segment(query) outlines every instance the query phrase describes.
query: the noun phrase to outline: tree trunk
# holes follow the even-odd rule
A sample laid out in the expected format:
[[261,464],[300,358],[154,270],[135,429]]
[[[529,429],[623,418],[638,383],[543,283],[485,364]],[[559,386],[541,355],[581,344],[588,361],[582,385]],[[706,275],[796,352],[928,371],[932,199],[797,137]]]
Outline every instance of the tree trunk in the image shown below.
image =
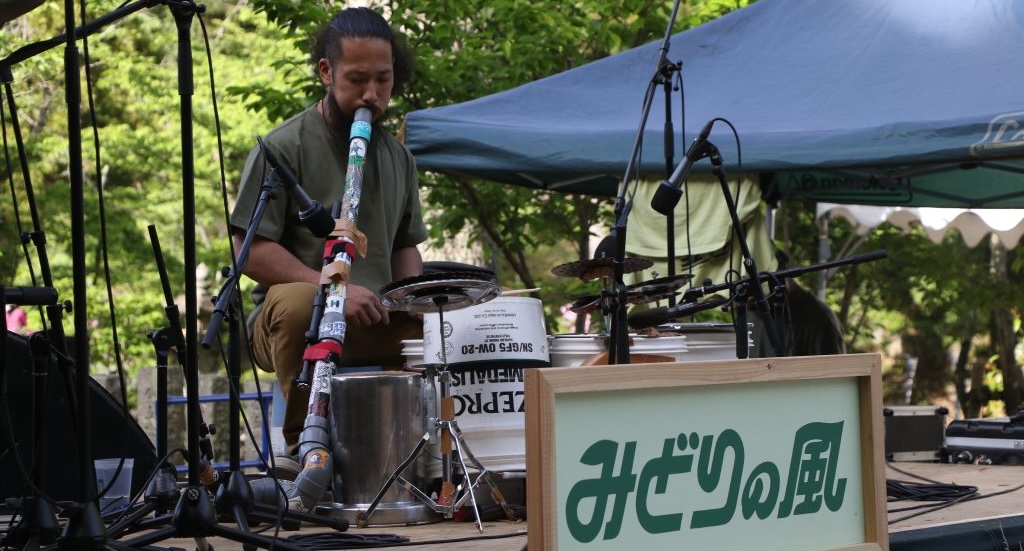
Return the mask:
[[929,403],[936,398],[944,398],[946,394],[946,388],[949,378],[949,366],[941,336],[932,331],[925,329],[901,334],[901,339],[905,353],[918,359],[917,364],[912,395],[912,401],[916,403]]
[[[1021,371],[1014,354],[1016,342],[1016,335],[1014,329],[1014,316],[1012,311],[1007,308],[993,308],[991,319],[991,334],[993,349],[997,355],[997,366],[1002,371],[1004,388],[1002,397],[1007,414],[1014,414],[1020,407],[1024,388]],[[1005,285],[1008,278],[1007,259],[1007,251],[993,234],[991,241],[991,272],[994,284],[998,286]]]
[[1002,398],[1007,414],[1013,414],[1020,408],[1022,397],[1022,379],[1020,367],[1015,359],[1014,350],[1016,343],[1016,337],[1013,329],[1014,319],[1013,314],[1009,309],[1003,308],[993,309],[991,327],[993,347],[997,355],[996,363],[1003,376],[1003,389]]
[[985,366],[984,362],[972,362],[973,342],[974,335],[972,330],[971,334],[961,339],[960,349],[954,370],[954,384],[958,402],[964,418],[976,418],[980,416],[981,410],[987,400],[987,393],[983,383]]

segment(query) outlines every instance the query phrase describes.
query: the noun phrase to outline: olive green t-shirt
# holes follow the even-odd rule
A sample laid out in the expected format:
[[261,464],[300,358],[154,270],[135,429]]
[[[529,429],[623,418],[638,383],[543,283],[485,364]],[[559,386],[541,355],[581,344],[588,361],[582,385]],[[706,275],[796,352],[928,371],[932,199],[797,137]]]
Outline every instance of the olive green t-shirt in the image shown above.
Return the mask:
[[[356,225],[367,238],[367,256],[353,259],[350,281],[379,293],[381,287],[392,281],[391,254],[394,249],[416,245],[426,240],[427,234],[421,213],[415,160],[407,148],[388,132],[374,125],[364,161],[364,169]],[[329,126],[314,106],[286,121],[267,134],[263,141],[280,163],[290,168],[307,194],[330,212],[333,205],[343,197],[348,157],[349,136],[342,136]],[[285,184],[281,182],[266,207],[257,230],[258,235],[278,242],[312,269],[322,269],[325,239],[314,235],[299,218],[298,208],[287,191]],[[271,170],[258,145],[250,153],[243,172],[236,203],[231,216],[231,225],[244,231],[249,225],[262,188]],[[266,293],[266,287],[257,284],[252,297],[257,311]]]

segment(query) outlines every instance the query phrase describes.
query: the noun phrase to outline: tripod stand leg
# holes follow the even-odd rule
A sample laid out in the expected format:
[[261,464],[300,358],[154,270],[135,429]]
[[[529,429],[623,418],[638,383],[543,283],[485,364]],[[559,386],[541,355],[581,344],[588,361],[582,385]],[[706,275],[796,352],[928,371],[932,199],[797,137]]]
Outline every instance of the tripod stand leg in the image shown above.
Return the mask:
[[60,531],[60,526],[52,508],[46,500],[34,496],[25,498],[22,505],[24,513],[21,522],[0,543],[13,543],[16,549],[24,551],[35,551],[42,545],[47,545],[55,542]]
[[[508,504],[504,496],[492,479],[492,472],[485,468],[472,452],[465,440],[462,432],[457,423],[453,421],[450,426],[456,442],[459,446],[459,455],[462,466],[465,471],[465,458],[469,460],[469,464],[479,471],[476,479],[469,487],[470,495],[475,496],[475,490],[478,486],[481,479],[488,485],[492,499],[503,511],[507,519],[511,521],[518,521],[518,516],[514,509]],[[466,496],[464,495],[454,506],[459,507],[465,502]],[[474,508],[476,506],[474,496]]]
[[[419,456],[426,445],[429,442],[430,436],[429,430],[422,437],[414,449],[401,463],[393,472],[374,498],[365,512],[357,514],[357,523],[361,528],[366,526],[369,518],[377,508],[387,492],[400,477],[407,467]],[[437,511],[436,505],[429,499],[424,502]],[[422,501],[422,492],[413,492]]]
[[[458,463],[462,470],[463,474],[466,478],[466,485],[465,490],[468,494],[474,514],[479,533],[483,533],[483,527],[475,494],[475,490],[479,483],[481,477],[485,477],[487,472],[466,448],[466,455],[463,450],[465,443],[462,434],[457,425],[454,421],[447,421],[445,428],[451,433]],[[471,478],[465,460],[467,454],[471,457],[471,462],[480,467],[480,471],[477,475],[475,481],[470,482]],[[456,509],[462,505],[465,501],[466,493],[451,506]]]

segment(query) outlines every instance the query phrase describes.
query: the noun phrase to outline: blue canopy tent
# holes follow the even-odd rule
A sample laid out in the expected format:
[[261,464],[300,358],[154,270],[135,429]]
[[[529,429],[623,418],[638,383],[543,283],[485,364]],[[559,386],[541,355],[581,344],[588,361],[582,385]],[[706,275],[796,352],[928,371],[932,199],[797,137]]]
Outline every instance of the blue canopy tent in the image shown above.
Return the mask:
[[[1011,0],[863,0],[836,2],[816,0],[762,0],[711,22],[671,36],[668,60],[681,62],[685,102],[674,96],[672,114],[685,113],[685,134],[677,128],[676,144],[688,144],[707,121],[720,116],[734,125],[736,137],[723,122],[716,123],[710,139],[720,149],[727,169],[760,173],[765,197],[851,203],[939,207],[1024,208],[1024,3]],[[607,196],[617,196],[636,137],[645,90],[657,70],[661,40],[501,93],[458,104],[408,113],[405,137],[421,168],[518,185]],[[639,170],[652,180],[666,177],[663,144],[664,104],[656,97],[644,134]],[[709,170],[704,160],[694,170]]]

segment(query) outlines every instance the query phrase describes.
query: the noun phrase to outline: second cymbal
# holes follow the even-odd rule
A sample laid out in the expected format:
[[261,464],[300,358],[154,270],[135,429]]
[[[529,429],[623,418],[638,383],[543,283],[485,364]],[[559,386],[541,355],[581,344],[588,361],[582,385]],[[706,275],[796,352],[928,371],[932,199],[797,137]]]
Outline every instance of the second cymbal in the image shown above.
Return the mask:
[[[675,295],[678,289],[693,277],[691,274],[683,274],[675,276],[659,278],[626,286],[625,300],[627,304],[642,304],[669,298]],[[590,295],[577,298],[569,309],[577,313],[591,312],[601,306],[602,295]]]
[[673,296],[679,288],[680,288],[693,278],[693,274],[679,274],[674,276],[658,278],[630,285],[626,287],[628,295],[639,295],[648,301],[654,301]]
[[[591,280],[614,275],[614,259],[604,258],[579,261],[562,264],[552,268],[551,273],[558,276],[576,277],[582,280]],[[644,258],[634,257],[626,257],[623,262],[623,273],[630,273],[646,269],[653,266],[653,261]]]

